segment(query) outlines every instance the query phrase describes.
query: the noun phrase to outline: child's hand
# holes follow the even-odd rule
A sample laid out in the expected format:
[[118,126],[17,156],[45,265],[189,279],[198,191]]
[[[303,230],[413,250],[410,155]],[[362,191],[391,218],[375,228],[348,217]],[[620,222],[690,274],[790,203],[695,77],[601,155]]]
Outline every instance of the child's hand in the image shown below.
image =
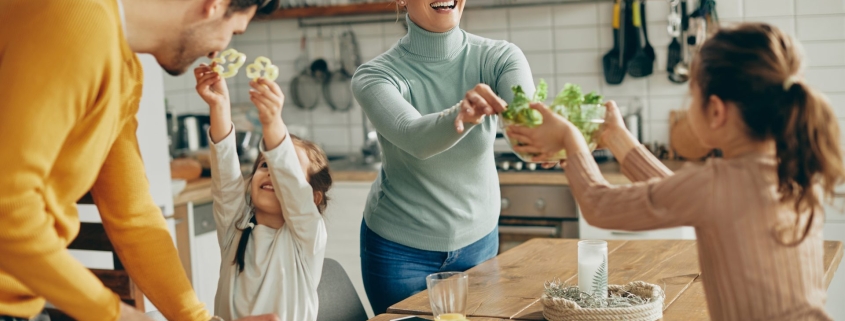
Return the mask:
[[250,82],[250,100],[254,103],[258,110],[259,114],[259,120],[262,124],[265,147],[268,151],[280,145],[286,134],[286,127],[282,119],[281,115],[285,97],[278,85],[274,82],[259,77],[257,80]]
[[579,139],[586,147],[586,143],[578,130],[567,120],[561,116],[551,111],[548,107],[541,103],[532,103],[530,107],[540,112],[543,117],[543,123],[535,128],[528,128],[523,126],[515,125],[509,126],[507,129],[509,137],[518,141],[524,145],[520,146],[513,146],[514,150],[519,153],[539,154],[534,160],[542,160],[547,159],[561,150],[566,149],[570,152],[569,149],[577,149]]
[[627,128],[620,112],[614,101],[609,101],[605,103],[606,109],[605,121],[601,130],[598,147],[603,148],[608,148],[618,160],[623,160],[630,150],[636,148],[639,144],[638,140]]
[[267,126],[272,125],[278,122],[282,122],[281,114],[285,98],[279,86],[274,82],[259,77],[257,80],[250,82],[250,99],[255,105],[259,112],[259,120],[263,126]]
[[604,143],[619,135],[628,135],[628,130],[625,124],[623,117],[616,104],[615,101],[607,101],[605,104],[606,110],[604,123],[601,130],[601,136],[599,140],[599,147],[605,147]]
[[193,71],[197,81],[196,89],[201,98],[212,108],[224,108],[230,106],[230,100],[228,90],[225,79],[211,69],[217,64],[213,62],[211,66],[203,63]]

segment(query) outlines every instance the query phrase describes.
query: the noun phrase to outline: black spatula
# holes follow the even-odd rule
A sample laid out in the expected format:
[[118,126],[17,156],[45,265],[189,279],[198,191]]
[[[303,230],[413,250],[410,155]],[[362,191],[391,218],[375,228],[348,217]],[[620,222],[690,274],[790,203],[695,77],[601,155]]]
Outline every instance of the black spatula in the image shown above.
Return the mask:
[[642,27],[645,44],[644,50],[647,56],[651,58],[652,64],[652,70],[653,68],[653,63],[656,59],[656,55],[653,47],[650,43],[648,38],[648,34],[647,23],[648,25],[646,14],[646,1],[641,1],[641,7],[642,23]]
[[678,32],[673,38],[671,43],[668,48],[667,63],[666,67],[668,72],[671,74],[675,72],[675,66],[681,62],[683,58],[682,52],[682,48],[681,44],[679,40],[683,35],[685,29],[684,20],[687,15],[686,13],[687,7],[685,1],[680,1],[680,8],[673,8],[673,10],[681,10],[677,13],[681,18],[681,20]]
[[628,74],[634,77],[644,77],[650,75],[653,71],[653,57],[648,56],[645,49],[640,44],[640,38],[643,22],[641,10],[642,9],[640,0],[635,0],[633,4],[632,16],[633,26],[636,36],[634,39],[634,43],[636,50],[636,52],[630,61],[627,70]]
[[613,30],[614,46],[603,58],[603,66],[605,79],[608,84],[619,84],[623,81],[625,74],[625,65],[621,55],[619,28],[620,24],[620,0],[616,0],[613,9],[613,17],[612,22]]

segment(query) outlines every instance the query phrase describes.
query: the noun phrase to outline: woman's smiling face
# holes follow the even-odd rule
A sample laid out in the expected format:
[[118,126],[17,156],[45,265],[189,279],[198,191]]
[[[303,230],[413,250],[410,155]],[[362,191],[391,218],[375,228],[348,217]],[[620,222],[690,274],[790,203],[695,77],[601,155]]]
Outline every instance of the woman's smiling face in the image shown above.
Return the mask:
[[404,2],[409,15],[412,21],[420,27],[430,32],[441,33],[451,30],[459,25],[466,0],[396,0],[400,5]]

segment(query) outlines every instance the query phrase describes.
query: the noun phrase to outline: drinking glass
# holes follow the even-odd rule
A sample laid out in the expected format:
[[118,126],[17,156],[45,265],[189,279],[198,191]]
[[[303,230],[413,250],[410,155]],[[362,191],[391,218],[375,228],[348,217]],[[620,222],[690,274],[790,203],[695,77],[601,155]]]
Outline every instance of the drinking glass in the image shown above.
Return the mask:
[[586,240],[578,242],[578,284],[580,291],[601,297],[607,297],[608,291],[608,271],[607,248],[607,242],[599,240]]
[[466,320],[465,317],[468,288],[468,275],[463,272],[445,272],[428,275],[426,279],[431,308],[436,321],[459,320]]

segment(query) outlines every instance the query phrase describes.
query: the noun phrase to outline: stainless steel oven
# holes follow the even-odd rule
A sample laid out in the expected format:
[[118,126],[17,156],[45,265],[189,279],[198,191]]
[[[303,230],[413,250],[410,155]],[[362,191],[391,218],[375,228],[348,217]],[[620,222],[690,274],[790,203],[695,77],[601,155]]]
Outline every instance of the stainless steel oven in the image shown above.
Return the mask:
[[500,253],[533,238],[579,238],[578,214],[577,206],[568,186],[564,185],[502,185],[501,189],[502,199],[502,208],[499,221],[500,247]]

